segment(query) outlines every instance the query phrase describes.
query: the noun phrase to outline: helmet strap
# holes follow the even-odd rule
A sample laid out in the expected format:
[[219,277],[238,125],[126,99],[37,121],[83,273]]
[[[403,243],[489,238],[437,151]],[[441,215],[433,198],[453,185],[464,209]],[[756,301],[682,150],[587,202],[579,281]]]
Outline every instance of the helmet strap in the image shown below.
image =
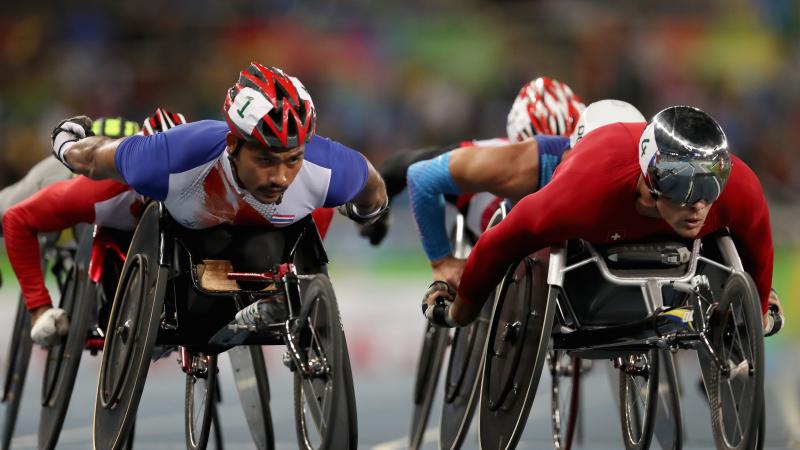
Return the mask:
[[244,187],[238,176],[238,168],[235,160],[239,153],[244,143],[244,140],[239,139],[236,144],[233,151],[229,153],[227,157],[231,166],[232,173],[238,186],[244,189]]

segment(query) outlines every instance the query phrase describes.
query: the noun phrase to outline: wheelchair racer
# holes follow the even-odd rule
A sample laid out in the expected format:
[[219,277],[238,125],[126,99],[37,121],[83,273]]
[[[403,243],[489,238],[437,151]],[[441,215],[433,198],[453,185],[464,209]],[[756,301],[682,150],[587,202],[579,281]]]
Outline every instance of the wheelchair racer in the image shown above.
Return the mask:
[[163,203],[177,223],[189,229],[205,229],[224,224],[282,228],[297,222],[319,208],[340,207],[340,212],[355,221],[363,223],[373,221],[385,213],[388,203],[384,182],[366,158],[351,148],[315,134],[316,113],[311,97],[300,81],[279,69],[254,62],[241,72],[237,83],[229,89],[223,107],[225,121],[205,120],[188,124],[154,136],[136,136],[116,140],[85,136],[88,125],[85,118],[64,121],[52,132],[53,151],[62,162],[76,172],[98,179],[110,178],[129,185],[141,194]]
[[[500,137],[491,139],[462,141],[457,145],[435,146],[419,149],[398,152],[384,162],[380,169],[380,173],[386,183],[390,204],[392,199],[406,188],[408,167],[415,163],[433,158],[460,147],[489,147],[500,146],[523,141],[531,138],[535,135],[569,135],[574,128],[585,106],[568,85],[558,80],[543,76],[534,79],[522,86],[507,116],[507,137]],[[468,224],[474,229],[480,229],[475,224],[489,219],[495,208],[498,201],[496,197],[488,194],[480,195],[466,194],[461,196],[448,196],[446,200],[452,203],[467,217]],[[359,233],[370,240],[371,245],[379,245],[388,233],[390,214],[386,214],[374,223],[361,226]],[[489,217],[482,218],[486,211]]]
[[782,314],[778,297],[771,293],[773,251],[768,207],[757,177],[745,163],[730,153],[725,133],[713,118],[699,109],[687,106],[674,106],[665,109],[654,116],[650,123],[618,123],[602,127],[586,135],[576,146],[569,159],[559,166],[551,182],[545,188],[522,199],[499,225],[484,233],[468,258],[457,293],[443,281],[434,282],[424,296],[423,311],[432,322],[441,326],[464,326],[476,318],[491,289],[500,281],[507,267],[540,249],[578,238],[601,245],[639,240],[659,235],[676,235],[688,239],[698,238],[727,227],[740,250],[745,270],[753,277],[759,294],[765,329],[768,325],[768,305],[775,305]]
[[[142,211],[143,197],[130,189],[127,185],[111,180],[96,181],[83,175],[50,184],[29,198],[7,209],[2,221],[8,257],[19,281],[25,303],[32,316],[31,339],[38,344],[48,346],[58,342],[59,338],[67,333],[69,328],[69,319],[65,311],[53,306],[42,272],[38,237],[39,233],[56,232],[68,229],[80,223],[94,224],[104,227],[120,230],[133,230]],[[126,134],[132,131],[147,136],[187,122],[184,116],[158,108],[154,115],[145,119],[140,133],[138,124],[126,127]],[[101,119],[92,123],[97,135],[110,137],[103,130],[109,129],[107,119]]]
[[584,111],[572,137],[537,135],[520,143],[500,146],[485,150],[480,148],[459,148],[434,159],[416,163],[410,167],[408,173],[409,195],[414,216],[426,254],[430,261],[434,280],[442,280],[457,289],[465,261],[452,256],[445,226],[444,196],[476,192],[475,197],[494,199],[482,213],[479,228],[474,223],[470,228],[476,237],[481,234],[502,198],[507,198],[514,202],[529,194],[542,188],[549,182],[556,167],[569,154],[571,146],[592,129],[614,122],[644,122],[644,117],[633,105],[617,100],[604,100],[592,104]]

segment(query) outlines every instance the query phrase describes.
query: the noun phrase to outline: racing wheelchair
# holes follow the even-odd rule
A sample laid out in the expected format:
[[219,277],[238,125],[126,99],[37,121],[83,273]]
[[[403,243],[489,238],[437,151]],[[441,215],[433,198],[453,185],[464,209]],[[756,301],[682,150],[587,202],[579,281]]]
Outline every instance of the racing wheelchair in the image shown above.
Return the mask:
[[[455,329],[451,338],[445,329],[427,325],[419,358],[414,390],[414,410],[409,445],[409,449],[420,447],[448,343],[450,348],[445,375],[444,392],[439,430],[439,448],[455,450],[462,446],[470,430],[471,421],[479,401],[485,345],[489,330],[489,323],[497,294],[497,289],[491,294],[476,320],[468,326]],[[577,406],[580,392],[580,376],[586,370],[578,357],[551,350],[547,357],[553,385],[552,408],[552,426],[554,442],[557,449],[569,449],[577,426],[578,410]],[[451,234],[451,244],[456,258],[466,258],[477,239],[464,225],[464,216],[457,215]],[[488,222],[489,229],[505,218],[508,212],[506,203],[502,201]]]
[[[670,370],[665,371],[673,390],[671,410],[677,419],[681,416],[674,367],[668,351],[696,349],[709,399],[713,435],[718,449],[750,449],[758,446],[763,408],[764,357],[758,293],[750,277],[745,273],[731,238],[722,232],[692,241],[658,241],[597,247],[583,241],[574,241],[535,253],[509,268],[499,287],[486,344],[480,396],[479,440],[482,449],[514,449],[523,431],[549,351],[561,352],[584,359],[611,359],[620,372],[619,407],[625,449],[648,449],[652,438],[658,400],[659,367],[666,364]],[[680,436],[677,432],[675,447],[680,448]]]
[[[146,379],[149,360],[155,346],[181,346],[181,366],[192,380],[187,380],[187,447],[203,448],[210,420],[206,406],[213,401],[217,354],[233,349],[236,354],[233,358],[261,355],[260,345],[286,345],[284,363],[294,374],[296,428],[299,446],[304,449],[357,448],[357,426],[354,394],[348,354],[337,305],[326,271],[327,258],[311,217],[280,230],[259,228],[221,226],[205,230],[188,230],[175,222],[160,203],[151,203],[145,210],[134,233],[115,296],[104,346],[95,404],[93,437],[95,448],[119,448],[131,428]],[[256,408],[244,408],[252,434],[262,436],[255,441],[259,448],[275,448],[268,403],[269,394],[266,375],[257,375]],[[243,324],[234,320],[237,312],[258,301],[283,302],[288,318],[263,326]],[[237,346],[251,346],[249,351],[238,350]],[[199,437],[197,441],[189,442],[190,436]]]

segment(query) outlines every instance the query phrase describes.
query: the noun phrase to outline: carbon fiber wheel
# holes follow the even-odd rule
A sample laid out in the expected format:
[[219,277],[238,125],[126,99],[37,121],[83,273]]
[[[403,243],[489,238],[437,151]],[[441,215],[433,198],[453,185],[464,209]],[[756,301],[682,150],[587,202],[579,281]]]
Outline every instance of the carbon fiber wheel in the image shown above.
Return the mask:
[[727,280],[716,312],[712,316],[710,325],[712,346],[725,365],[723,369],[711,370],[707,385],[713,432],[717,448],[727,450],[740,450],[751,449],[756,446],[764,399],[764,354],[759,295],[751,278],[743,272],[734,272]]
[[151,203],[141,218],[133,237],[122,272],[111,313],[102,356],[94,413],[93,440],[95,448],[116,449],[123,447],[132,428],[144,386],[159,327],[165,293],[168,269],[159,265],[159,251],[161,242],[159,219],[159,204]]
[[97,286],[89,280],[88,269],[91,257],[92,243],[90,231],[79,239],[80,245],[75,257],[75,262],[62,288],[60,307],[66,311],[70,319],[69,333],[56,345],[48,348],[43,380],[41,401],[42,406],[38,434],[39,449],[51,449],[56,447],[68,408],[88,334],[89,323],[94,309],[97,303]]
[[443,361],[449,338],[449,330],[443,328],[435,327],[427,322],[418,361],[415,378],[413,398],[413,408],[411,426],[409,437],[409,449],[418,450],[422,443],[434,399]]
[[500,285],[496,303],[489,328],[481,388],[479,432],[480,447],[485,450],[514,448],[523,432],[533,402],[547,354],[547,347],[552,329],[557,292],[546,285],[547,253],[541,252],[536,254],[544,260],[526,258],[517,265],[510,268]]
[[33,344],[30,337],[31,324],[30,315],[26,309],[23,297],[20,295],[6,362],[7,369],[4,380],[2,402],[6,404],[2,435],[2,450],[9,450],[14,431],[20,405]]
[[493,309],[496,292],[492,292],[490,299],[484,306],[478,318],[467,327],[460,328],[455,331],[446,373],[442,411],[440,425],[440,449],[456,449],[461,447],[469,431],[471,421],[480,398],[480,386],[486,343],[491,315]]
[[305,323],[298,330],[299,351],[308,371],[294,370],[294,399],[297,437],[300,449],[357,449],[357,423],[351,370],[338,308],[331,284],[326,275],[318,274],[305,286],[302,296],[302,307],[305,315],[296,319]]

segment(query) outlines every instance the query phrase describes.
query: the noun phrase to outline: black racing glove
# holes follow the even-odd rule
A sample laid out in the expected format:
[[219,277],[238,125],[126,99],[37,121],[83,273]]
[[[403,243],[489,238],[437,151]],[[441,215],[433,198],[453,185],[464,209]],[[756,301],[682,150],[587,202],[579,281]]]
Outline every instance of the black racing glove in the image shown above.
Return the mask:
[[371,245],[376,246],[381,244],[388,232],[390,224],[390,214],[388,210],[384,215],[379,218],[374,222],[361,226],[359,233],[362,237],[368,238]]
[[74,168],[69,165],[64,156],[69,147],[79,140],[89,136],[93,136],[92,127],[92,120],[86,116],[77,116],[64,120],[55,127],[51,134],[52,151],[55,157],[67,167],[74,172]]
[[454,300],[457,294],[452,287],[447,283],[438,279],[430,285],[424,296],[422,304],[422,310],[423,314],[431,324],[438,327],[447,328],[459,327],[451,317],[451,308],[453,300],[442,297],[437,297],[435,305],[429,306],[426,300],[432,294],[439,291],[446,291]]

